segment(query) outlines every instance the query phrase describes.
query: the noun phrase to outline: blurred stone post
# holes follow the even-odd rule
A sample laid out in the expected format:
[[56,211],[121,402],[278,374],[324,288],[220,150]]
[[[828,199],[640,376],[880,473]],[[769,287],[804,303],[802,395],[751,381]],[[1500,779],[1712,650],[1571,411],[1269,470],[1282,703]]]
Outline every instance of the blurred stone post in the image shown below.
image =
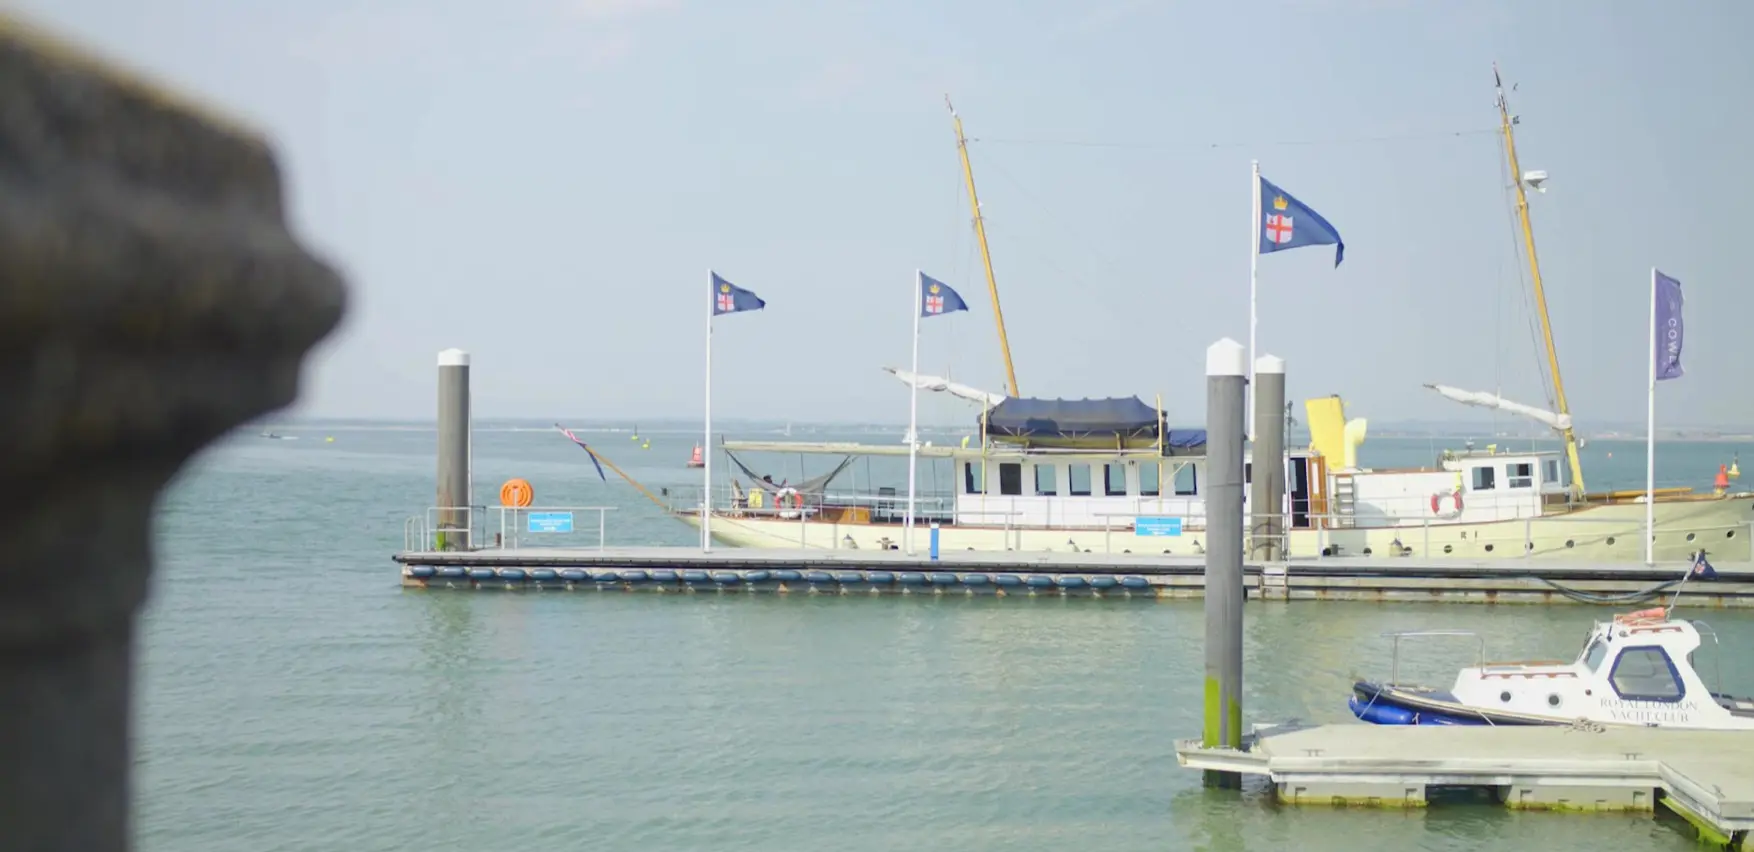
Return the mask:
[[133,638],[151,573],[150,527],[159,491],[192,454],[233,428],[295,401],[304,355],[339,323],[346,299],[339,274],[302,247],[285,224],[280,174],[270,146],[258,135],[0,13],[0,437],[0,536],[0,848],[10,852],[114,852],[131,848]]

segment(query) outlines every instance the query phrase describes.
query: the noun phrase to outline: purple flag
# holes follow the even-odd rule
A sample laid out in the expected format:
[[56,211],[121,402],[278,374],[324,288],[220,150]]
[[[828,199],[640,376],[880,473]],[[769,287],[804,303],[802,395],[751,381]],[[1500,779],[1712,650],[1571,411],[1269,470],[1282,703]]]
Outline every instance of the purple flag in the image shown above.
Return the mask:
[[1658,271],[1653,270],[1653,283],[1654,315],[1656,347],[1653,356],[1655,364],[1655,379],[1662,380],[1678,378],[1684,375],[1681,360],[1683,341],[1683,298],[1680,282]]

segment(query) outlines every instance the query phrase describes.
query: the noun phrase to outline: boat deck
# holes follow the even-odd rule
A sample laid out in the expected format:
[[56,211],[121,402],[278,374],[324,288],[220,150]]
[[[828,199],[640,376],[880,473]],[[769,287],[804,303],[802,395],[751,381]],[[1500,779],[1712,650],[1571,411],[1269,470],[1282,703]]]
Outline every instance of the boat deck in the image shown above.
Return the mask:
[[1242,750],[1203,747],[1197,738],[1176,742],[1178,762],[1185,767],[1267,777],[1282,802],[1307,805],[1424,807],[1444,792],[1473,788],[1512,808],[1581,811],[1654,811],[1659,805],[1689,821],[1707,841],[1754,850],[1754,764],[1746,758],[1754,744],[1754,732],[1605,727],[1582,722],[1570,727],[1475,727],[1343,725],[1259,727],[1245,739]]
[[[428,588],[668,591],[799,591],[846,593],[909,593],[923,591],[975,594],[1048,593],[1102,596],[1181,598],[1201,596],[1204,585],[1204,556],[1193,555],[980,551],[948,551],[939,558],[893,550],[758,549],[726,547],[704,552],[694,547],[616,547],[594,548],[534,547],[395,553],[403,585]],[[1251,598],[1268,599],[1562,603],[1568,602],[1629,604],[1629,599],[1605,600],[1601,597],[1649,592],[1649,599],[1672,592],[1686,566],[1572,562],[1546,559],[1488,560],[1332,557],[1245,565],[1245,581]],[[1727,563],[1718,565],[1718,579],[1687,583],[1687,598],[1695,605],[1754,606],[1754,565]]]

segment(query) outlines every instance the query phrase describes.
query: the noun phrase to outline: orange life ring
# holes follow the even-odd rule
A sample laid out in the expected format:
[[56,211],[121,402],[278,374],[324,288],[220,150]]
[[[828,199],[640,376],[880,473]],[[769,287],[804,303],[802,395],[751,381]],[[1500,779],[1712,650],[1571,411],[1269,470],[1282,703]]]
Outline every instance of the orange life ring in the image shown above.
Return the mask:
[[514,478],[505,482],[500,489],[500,498],[503,506],[510,507],[529,507],[533,500],[533,488],[527,480],[520,478]]
[[[1442,517],[1456,517],[1463,511],[1464,506],[1462,493],[1459,489],[1451,492],[1438,492],[1431,495],[1430,500],[1431,511],[1434,515]],[[1453,511],[1447,514],[1443,511],[1442,504],[1446,497],[1454,503]]]
[[[788,487],[779,491],[775,497],[774,504],[776,511],[785,512],[796,512],[801,511],[804,503],[802,494],[795,489]],[[786,517],[795,517],[795,515],[787,514]]]

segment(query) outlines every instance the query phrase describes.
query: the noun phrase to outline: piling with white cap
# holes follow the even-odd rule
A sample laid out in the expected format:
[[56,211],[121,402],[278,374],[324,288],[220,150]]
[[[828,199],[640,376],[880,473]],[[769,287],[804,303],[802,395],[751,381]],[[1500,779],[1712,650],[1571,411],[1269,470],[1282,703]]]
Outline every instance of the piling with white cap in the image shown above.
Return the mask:
[[[440,551],[465,548],[475,545],[470,539],[472,495],[470,491],[471,472],[470,385],[470,354],[455,348],[441,351],[438,355],[437,490],[436,496],[438,537],[434,545]],[[459,530],[455,535],[445,530]]]
[[[1204,744],[1209,747],[1240,748],[1242,712],[1242,622],[1245,592],[1243,575],[1245,406],[1248,366],[1246,351],[1242,345],[1226,337],[1207,349],[1207,453],[1205,590],[1206,652],[1204,692]],[[1206,785],[1240,788],[1240,774],[1209,769],[1204,776]]]

